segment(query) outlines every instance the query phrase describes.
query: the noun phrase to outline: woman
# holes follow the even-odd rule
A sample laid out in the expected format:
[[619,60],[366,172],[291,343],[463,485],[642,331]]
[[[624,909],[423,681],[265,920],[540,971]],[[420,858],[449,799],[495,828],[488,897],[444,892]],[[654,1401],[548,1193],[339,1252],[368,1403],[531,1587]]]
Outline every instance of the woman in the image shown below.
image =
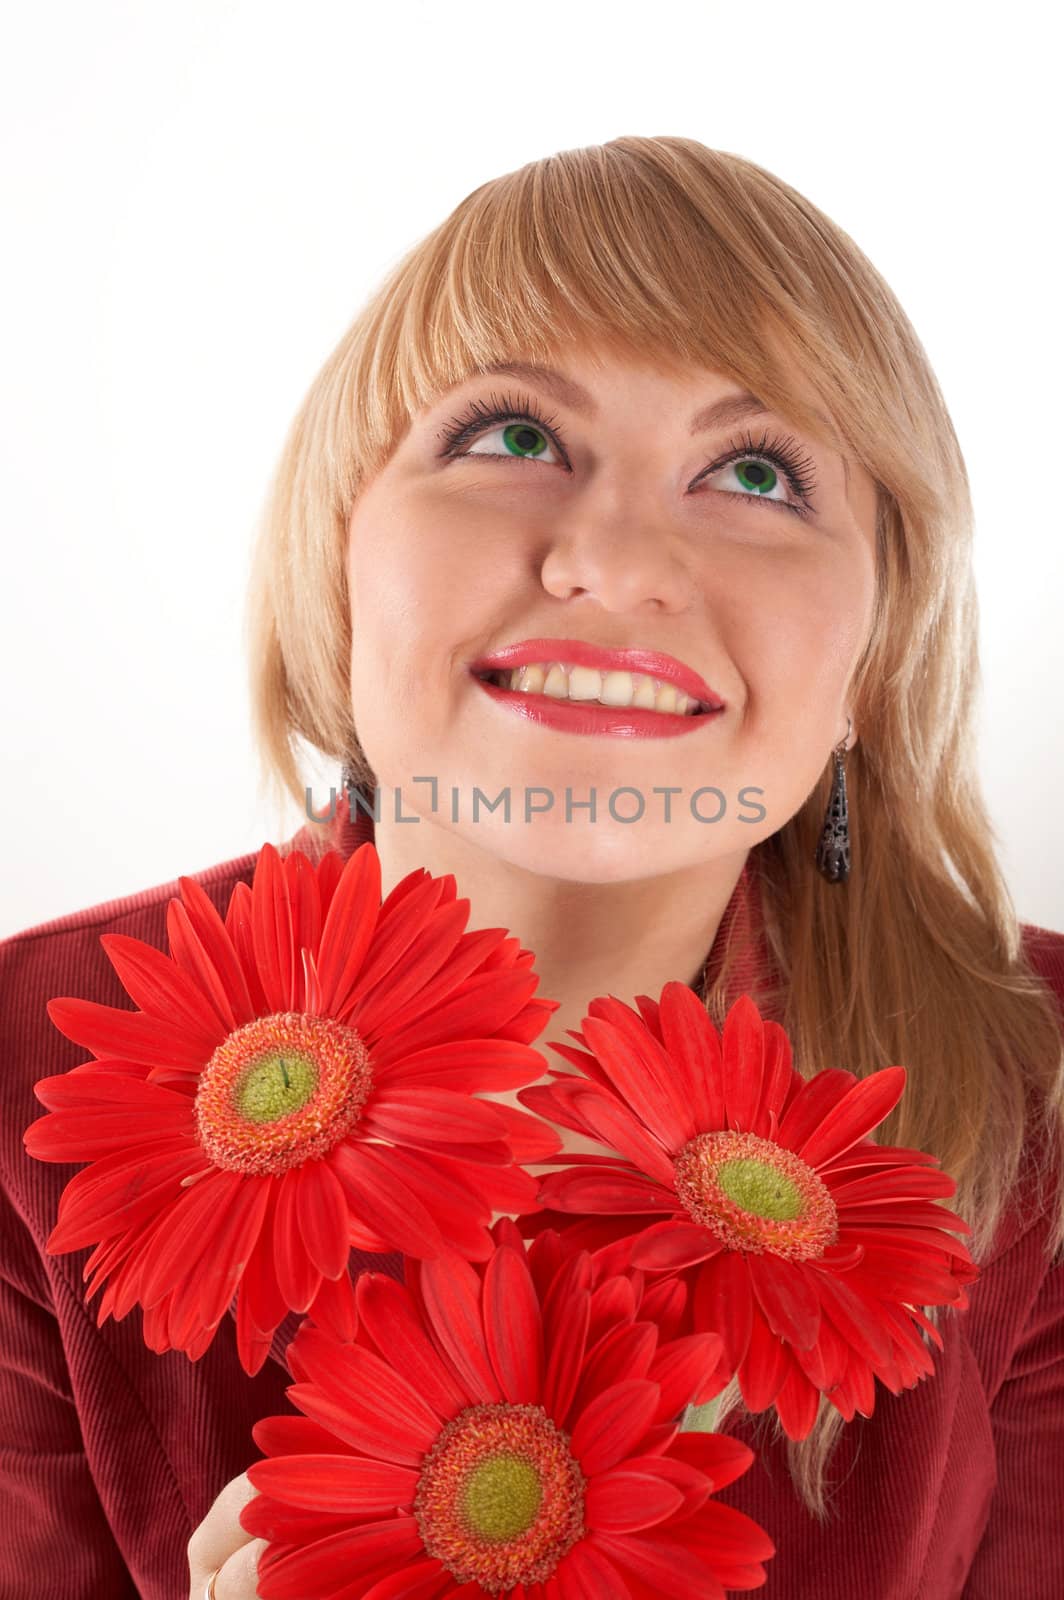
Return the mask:
[[[1058,1181],[1064,1137],[1064,935],[1017,922],[978,783],[973,735],[978,668],[968,480],[951,422],[922,348],[895,297],[846,234],[790,187],[750,162],[685,139],[628,137],[546,158],[480,187],[397,266],[324,365],[292,426],[264,518],[251,590],[252,702],[265,775],[303,803],[299,739],[343,764],[347,789],[326,824],[308,823],[290,843],[311,853],[374,839],[387,891],[414,866],[454,873],[474,927],[504,926],[535,952],[542,993],[560,1002],[543,1039],[565,1040],[596,995],[651,995],[682,974],[718,1024],[743,991],[787,1028],[799,1068],[908,1066],[907,1092],[877,1137],[932,1151],[955,1180],[981,1272],[966,1312],[943,1315],[934,1377],[846,1425],[826,1402],[808,1440],[782,1441],[729,1390],[716,1424],[754,1446],[758,1462],[719,1498],[753,1515],[777,1541],[766,1590],[789,1600],[1058,1594],[1064,1538],[1048,1513],[1064,1424],[1064,1193]],[[82,1059],[45,1021],[44,1000],[63,991],[123,1003],[98,938],[113,928],[162,946],[170,884],[27,931],[2,946],[11,1033],[5,1082],[4,1389],[5,1489],[21,1510],[0,1562],[3,1593],[251,1599],[260,1544],[239,1527],[257,1417],[288,1410],[283,1352],[299,1318],[281,1324],[267,1365],[248,1380],[224,1336],[197,1362],[144,1350],[135,1323],[92,1325],[73,1258],[41,1253],[68,1170],[26,1161],[19,1134],[38,1111],[31,1084]],[[220,907],[255,868],[252,855],[195,875]]]

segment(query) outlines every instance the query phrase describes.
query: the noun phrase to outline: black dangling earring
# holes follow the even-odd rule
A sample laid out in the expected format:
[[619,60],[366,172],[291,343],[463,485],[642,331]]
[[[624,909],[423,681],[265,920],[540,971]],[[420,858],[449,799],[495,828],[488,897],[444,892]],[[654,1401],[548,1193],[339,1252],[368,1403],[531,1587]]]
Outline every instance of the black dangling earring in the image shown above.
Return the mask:
[[850,872],[850,844],[848,824],[848,811],[844,759],[852,723],[848,716],[847,735],[833,751],[835,772],[820,840],[815,855],[816,866],[829,883],[846,882]]

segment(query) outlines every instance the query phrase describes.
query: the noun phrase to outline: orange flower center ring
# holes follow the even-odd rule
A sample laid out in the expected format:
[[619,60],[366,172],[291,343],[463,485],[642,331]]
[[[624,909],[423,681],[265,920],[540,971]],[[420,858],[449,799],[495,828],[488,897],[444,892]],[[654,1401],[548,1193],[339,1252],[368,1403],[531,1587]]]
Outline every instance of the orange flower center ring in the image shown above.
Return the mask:
[[195,1104],[200,1143],[217,1167],[250,1175],[278,1175],[308,1160],[321,1158],[356,1124],[373,1084],[368,1051],[358,1033],[334,1019],[295,1011],[257,1018],[232,1033],[213,1053],[200,1078]]
[[710,1229],[727,1247],[803,1260],[819,1256],[837,1237],[837,1208],[824,1182],[797,1154],[755,1134],[728,1131],[699,1134],[675,1158],[675,1191],[694,1221]]
[[426,1551],[442,1563],[459,1584],[475,1582],[488,1593],[507,1591],[515,1586],[544,1583],[573,1544],[583,1535],[584,1477],[563,1433],[537,1405],[479,1404],[467,1408],[443,1429],[424,1461],[413,1507]]

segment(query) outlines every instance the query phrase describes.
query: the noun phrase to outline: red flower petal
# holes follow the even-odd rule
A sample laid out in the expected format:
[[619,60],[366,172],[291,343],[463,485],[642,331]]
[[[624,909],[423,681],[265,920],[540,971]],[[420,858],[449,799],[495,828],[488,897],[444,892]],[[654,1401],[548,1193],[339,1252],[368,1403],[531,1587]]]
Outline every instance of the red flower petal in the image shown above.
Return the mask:
[[771,1020],[765,1020],[763,1025],[764,1071],[760,1108],[752,1131],[762,1137],[773,1137],[773,1125],[777,1126],[784,1112],[788,1097],[798,1086],[799,1080],[793,1066],[790,1040],[782,1026]]
[[889,1338],[875,1312],[855,1289],[843,1279],[829,1272],[820,1272],[816,1276],[824,1317],[828,1319],[860,1359],[873,1367],[889,1363],[891,1356]]
[[[447,877],[433,878],[423,867],[410,873],[394,887],[377,910],[375,928],[360,971],[352,975],[346,996],[336,998],[336,1010],[349,1010],[359,1023],[365,1022],[366,1007],[378,1004],[405,971],[408,961],[427,939],[434,951],[433,968],[437,966],[451,944],[446,922],[433,936],[432,915],[437,907],[449,904],[455,896],[448,893]],[[379,862],[368,858],[361,867],[379,883]],[[352,859],[364,853],[376,854],[372,842],[361,846]],[[338,928],[340,940],[346,938],[346,930]]]
[[669,1455],[692,1465],[709,1474],[714,1492],[737,1480],[755,1461],[755,1452],[743,1442],[725,1434],[691,1431],[679,1433],[669,1448]]
[[266,1416],[252,1425],[252,1436],[257,1447],[266,1456],[312,1453],[336,1453],[337,1441],[330,1432],[300,1415]]
[[618,1094],[669,1152],[677,1152],[696,1131],[690,1109],[681,1106],[670,1082],[671,1065],[662,1048],[656,1044],[643,1025],[621,1003],[600,1001],[598,1005],[609,1013],[609,1022],[591,1015],[585,1020],[582,1031]]
[[451,1581],[438,1560],[432,1558],[421,1561],[413,1562],[398,1572],[389,1575],[379,1580],[361,1596],[361,1600],[432,1600],[455,1593]]
[[172,960],[153,947],[133,937],[115,933],[105,933],[100,936],[100,942],[126,991],[142,1011],[178,1024],[208,1057],[225,1036],[225,1025],[197,983]]
[[276,1187],[274,1224],[274,1268],[279,1287],[289,1309],[304,1312],[308,1310],[320,1286],[322,1275],[307,1251],[302,1237],[300,1208],[298,1196],[302,1180],[299,1168],[290,1168],[278,1179],[273,1180]]
[[564,1425],[576,1391],[584,1361],[590,1317],[590,1292],[577,1290],[547,1301],[544,1308],[546,1367],[542,1402],[546,1411],[559,1426]]
[[[386,1029],[394,1036],[401,1036],[461,991],[470,980],[485,969],[489,954],[508,947],[500,929],[481,930],[462,935],[469,913],[469,902],[447,899],[441,879],[439,904],[428,908],[418,928],[417,941],[407,949],[402,958],[372,990],[365,985],[357,1002],[360,1027],[372,1033]],[[383,920],[377,941],[382,938]]]
[[218,1040],[206,1045],[200,1033],[192,1034],[178,1023],[160,1019],[138,1011],[127,1011],[96,1002],[70,997],[58,997],[47,1001],[46,1010],[51,1021],[65,1036],[93,1052],[99,1058],[109,1057],[141,1063],[146,1067],[159,1067],[200,1073]]
[[261,1494],[254,1497],[240,1509],[238,1520],[249,1536],[266,1539],[282,1545],[309,1543],[350,1527],[350,1517],[345,1514],[314,1513],[282,1505],[271,1497]]
[[672,1187],[674,1179],[674,1162],[654,1135],[643,1127],[615,1097],[597,1086],[577,1081],[571,1092],[570,1104],[602,1143],[617,1151],[640,1171],[664,1186]]
[[696,1132],[725,1128],[725,1111],[722,1056],[720,1038],[703,1003],[688,985],[676,981],[666,983],[662,991],[658,1015],[664,1046],[672,1059],[680,1065],[682,1090],[691,1107],[692,1119]]
[[713,1563],[728,1561],[752,1563],[768,1559],[776,1552],[774,1543],[760,1526],[741,1510],[711,1499],[689,1530],[681,1527],[671,1530],[672,1541],[688,1543],[694,1551]]
[[747,1268],[753,1289],[768,1327],[777,1335],[802,1348],[808,1348],[816,1341],[821,1318],[820,1302],[817,1292],[817,1281],[803,1265],[772,1254],[748,1253]]
[[245,882],[239,881],[233,887],[225,919],[225,927],[238,959],[256,1015],[267,1015],[270,1010],[264,992],[255,957],[252,927],[253,903],[251,887]]
[[718,1334],[703,1332],[668,1341],[653,1362],[646,1376],[661,1387],[661,1411],[667,1418],[679,1415],[688,1404],[702,1404],[713,1398],[724,1386],[727,1377],[720,1371],[723,1353],[723,1342]]
[[955,1181],[947,1174],[938,1170],[904,1167],[896,1171],[863,1176],[838,1187],[832,1186],[832,1196],[838,1208],[859,1204],[871,1204],[897,1199],[903,1200],[953,1196],[956,1189]]
[[271,1333],[284,1318],[288,1310],[278,1285],[274,1265],[274,1247],[273,1242],[277,1187],[274,1182],[267,1184],[268,1204],[261,1231],[252,1251],[239,1289],[238,1308],[238,1347],[244,1350],[243,1338],[249,1338],[252,1325],[260,1334]]
[[585,1368],[576,1390],[571,1407],[575,1414],[582,1412],[594,1398],[627,1378],[647,1378],[657,1347],[658,1331],[651,1323],[643,1321],[613,1327],[594,1342],[589,1337]]
[[[362,1443],[357,1437],[352,1441],[366,1453],[403,1464],[417,1465],[392,1451],[391,1444],[401,1440],[405,1446],[417,1447],[422,1453],[431,1447],[444,1423],[423,1396],[383,1358],[361,1344],[340,1345],[310,1323],[302,1323],[289,1349],[290,1367],[301,1383],[308,1380],[322,1393],[347,1406],[367,1433]],[[382,1448],[382,1435],[389,1441],[389,1449]]]
[[[167,935],[172,961],[177,970],[189,975],[200,994],[202,1007],[206,1009],[222,1036],[231,1032],[254,1015],[250,1012],[238,1020],[229,996],[214,967],[197,939],[181,901],[173,897],[167,905],[166,918]],[[231,957],[235,964],[235,953],[231,952]]]
[[512,1404],[537,1403],[542,1388],[543,1368],[543,1339],[540,1306],[524,1256],[509,1248],[498,1248],[488,1262],[483,1282],[484,1324],[486,1347],[504,1398]]
[[721,1241],[706,1227],[677,1218],[645,1227],[634,1239],[630,1258],[633,1266],[649,1271],[676,1270],[708,1259],[718,1254],[723,1248]]
[[166,1140],[158,1139],[103,1157],[71,1178],[60,1197],[56,1225],[45,1244],[47,1254],[65,1253],[140,1226],[181,1193],[181,1179],[191,1172],[202,1169],[203,1164],[185,1137]]
[[744,1400],[751,1411],[760,1412],[774,1400],[789,1370],[787,1347],[768,1327],[759,1309],[755,1307],[753,1314],[749,1347],[745,1358],[738,1370],[739,1383]]
[[273,844],[265,843],[259,852],[253,880],[251,926],[254,954],[269,1012],[293,1011],[296,1003],[297,968],[288,882],[279,854]]
[[[468,1260],[485,1260],[491,1252],[491,1241],[486,1225],[491,1219],[490,1196],[463,1176],[454,1161],[443,1159],[435,1153],[393,1148],[388,1153],[388,1161],[402,1187],[428,1211],[435,1214],[449,1241]],[[534,1184],[529,1174],[519,1173],[518,1177]],[[529,1197],[529,1204],[534,1204],[534,1188]]]
[[429,1317],[434,1336],[474,1401],[499,1401],[505,1397],[495,1373],[485,1341],[480,1302],[480,1279],[468,1263],[451,1256],[421,1263],[418,1274],[418,1287]]
[[142,1075],[144,1071],[129,1063],[92,1061],[73,1068],[67,1072],[37,1080],[33,1091],[41,1103],[54,1110],[117,1107],[127,1113],[127,1127],[132,1131],[139,1123],[139,1113],[156,1112],[166,1119],[165,1131],[173,1133],[175,1120],[185,1120],[192,1126],[192,1102],[189,1096],[179,1089],[161,1086]]
[[537,1115],[532,1115],[509,1104],[492,1102],[492,1108],[502,1119],[506,1129],[506,1136],[514,1160],[519,1164],[543,1162],[552,1159],[561,1149],[561,1140],[556,1130]]
[[837,1102],[858,1081],[853,1073],[835,1068],[824,1068],[803,1084],[787,1107],[775,1136],[776,1142],[785,1148],[799,1152]]
[[506,1124],[489,1103],[444,1089],[411,1087],[398,1084],[385,1090],[379,1089],[372,1094],[362,1114],[360,1129],[369,1137],[378,1137],[402,1145],[438,1145],[452,1142],[474,1144],[480,1141],[491,1142],[506,1138]]
[[815,1169],[838,1157],[864,1137],[884,1119],[898,1102],[904,1091],[907,1075],[903,1066],[891,1066],[877,1071],[854,1085],[826,1114],[818,1127],[797,1151],[803,1160]]
[[[597,1138],[593,1127],[587,1123],[583,1113],[576,1109],[576,1092],[589,1086],[583,1081],[566,1074],[568,1082],[555,1081],[549,1084],[536,1084],[519,1091],[517,1097],[521,1104],[537,1115],[561,1127],[570,1129],[589,1139]],[[569,1156],[559,1155],[553,1159],[571,1164],[578,1159],[574,1154]],[[590,1161],[602,1161],[610,1158],[615,1164],[617,1158],[589,1155],[586,1159]]]
[[744,1132],[753,1132],[761,1100],[762,1083],[765,1075],[765,1050],[763,1021],[752,999],[744,993],[732,1006],[725,1020],[722,1040],[723,1078],[728,1128]]
[[315,1268],[326,1278],[335,1279],[346,1269],[349,1254],[348,1231],[349,1212],[345,1191],[326,1159],[306,1161],[298,1170],[299,1176],[295,1197],[298,1222],[307,1254]]
[[469,1162],[456,1153],[457,1147],[451,1146],[430,1155],[434,1168],[474,1186],[482,1199],[494,1209],[515,1214],[533,1211],[537,1208],[538,1178],[516,1166],[486,1166]]
[[[377,927],[381,909],[381,872],[379,858],[372,842],[366,842],[353,852],[346,863],[326,913],[319,946],[317,964],[324,1013],[336,1016],[350,1000],[357,979],[365,980],[369,974],[364,967]],[[417,923],[410,923],[405,930],[408,942],[417,935]],[[383,939],[380,948],[374,952],[380,962],[385,955]]]
[[648,1593],[663,1600],[688,1600],[697,1595],[700,1600],[724,1600],[724,1591],[701,1559],[682,1547],[671,1544],[663,1549],[660,1540],[642,1539],[633,1536],[623,1537],[597,1532],[594,1537],[598,1548],[625,1573],[631,1573],[645,1588],[637,1591],[640,1596]]
[[[322,912],[315,868],[301,851],[293,851],[283,859],[283,867],[287,884],[292,926],[291,933],[293,951],[298,952],[305,949],[312,953],[318,952],[322,923]],[[306,997],[299,963],[297,963],[294,997],[296,1007],[306,1007]]]
[[404,1086],[439,1087],[467,1094],[477,1092],[501,1092],[531,1083],[542,1074],[543,1057],[531,1047],[502,1038],[477,1040],[475,1056],[471,1056],[469,1041],[451,1041],[403,1056],[384,1069],[374,1062],[374,1078],[381,1088],[399,1083]]
[[107,1110],[73,1107],[66,1111],[55,1111],[31,1124],[24,1132],[23,1141],[28,1153],[38,1159],[55,1162],[95,1161],[114,1154],[128,1155],[132,1144],[175,1143],[184,1134],[189,1154],[189,1167],[195,1166],[195,1124],[186,1097],[153,1084],[145,1087],[173,1096],[167,1108],[160,1105]]
[[660,1401],[659,1385],[642,1379],[630,1379],[593,1399],[577,1420],[571,1436],[572,1449],[586,1476],[596,1474],[614,1465],[633,1451],[657,1417]]
[[815,1422],[820,1408],[820,1394],[809,1380],[796,1360],[792,1359],[789,1364],[788,1374],[775,1399],[775,1407],[784,1431],[790,1439],[798,1440],[807,1437]]
[[167,1208],[159,1210],[151,1229],[153,1241],[150,1264],[144,1272],[138,1296],[147,1309],[184,1284],[186,1293],[199,1293],[193,1282],[193,1271],[206,1250],[214,1246],[213,1222],[226,1207],[234,1203],[243,1180],[239,1174],[217,1170],[196,1184],[181,1191]]
[[712,1487],[712,1478],[694,1466],[673,1456],[670,1445],[670,1455],[645,1455],[626,1458],[624,1466],[627,1470],[643,1472],[672,1484],[682,1494],[682,1504],[676,1514],[676,1520],[680,1521],[696,1513],[705,1503]]
[[358,1320],[355,1302],[355,1285],[349,1272],[344,1271],[335,1279],[322,1278],[318,1291],[306,1315],[311,1322],[324,1329],[333,1337],[342,1342],[347,1342],[355,1338],[358,1326]]
[[[168,928],[172,957],[187,971],[204,982],[205,974],[212,974],[223,992],[233,1028],[253,1019],[257,1013],[238,957],[221,916],[199,883],[193,877],[183,876],[178,879],[182,900],[172,900],[168,909]],[[220,1001],[216,999],[216,1007],[224,1014]]]
[[332,1169],[350,1196],[355,1216],[394,1248],[419,1257],[442,1252],[447,1247],[437,1225],[427,1210],[401,1182],[391,1161],[375,1147],[342,1139],[328,1154]]
[[539,982],[537,975],[518,969],[510,972],[492,970],[472,976],[446,1003],[420,1015],[420,1019],[390,1040],[393,1053],[420,1050],[433,1043],[491,1035],[502,1029],[528,1002]]
[[408,1289],[384,1274],[368,1271],[359,1274],[356,1285],[356,1301],[363,1330],[373,1341],[379,1354],[405,1375],[414,1388],[442,1418],[449,1419],[470,1403],[470,1396],[460,1385],[446,1361],[441,1358],[428,1336]]
[[247,1476],[255,1489],[287,1504],[315,1511],[348,1512],[360,1516],[395,1511],[412,1504],[418,1481],[418,1471],[395,1464],[342,1454],[292,1454],[281,1460],[255,1462],[247,1469]]
[[751,1335],[753,1315],[753,1299],[749,1276],[742,1254],[728,1251],[722,1253],[701,1267],[695,1287],[693,1307],[696,1326],[700,1329],[717,1332],[721,1337],[728,1366],[734,1373],[745,1358]]
[[595,1167],[574,1168],[545,1175],[541,1183],[540,1196],[542,1203],[550,1208],[566,1212],[645,1214],[677,1213],[681,1207],[674,1192],[633,1171]]
[[627,1469],[623,1466],[595,1475],[588,1483],[585,1496],[585,1513],[589,1528],[608,1533],[619,1534],[647,1528],[673,1515],[683,1506],[684,1498],[679,1490],[659,1477]]
[[396,1517],[381,1521],[361,1524],[355,1528],[338,1532],[273,1560],[269,1550],[260,1558],[257,1585],[263,1600],[305,1600],[308,1592],[335,1594],[335,1573],[342,1573],[353,1582],[358,1579],[366,1581],[380,1570],[394,1571],[397,1564],[424,1550],[414,1517]]
[[[906,1204],[896,1201],[888,1207],[873,1202],[870,1197],[864,1205],[845,1206],[839,1208],[840,1235],[848,1236],[850,1229],[865,1231],[883,1226],[908,1232],[914,1229],[930,1227],[968,1234],[972,1232],[971,1225],[955,1213],[932,1202],[912,1201]],[[939,1234],[935,1236],[941,1244],[946,1235]]]

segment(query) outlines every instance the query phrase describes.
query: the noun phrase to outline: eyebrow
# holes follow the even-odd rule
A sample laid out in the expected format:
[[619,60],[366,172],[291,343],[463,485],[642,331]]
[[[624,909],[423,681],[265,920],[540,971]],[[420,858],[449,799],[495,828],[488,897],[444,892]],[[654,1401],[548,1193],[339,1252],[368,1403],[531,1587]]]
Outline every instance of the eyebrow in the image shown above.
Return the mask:
[[[502,362],[479,368],[466,381],[491,374],[515,376],[534,382],[579,415],[593,419],[597,414],[597,408],[592,396],[584,387],[551,366],[524,362]],[[691,419],[690,432],[692,437],[701,432],[727,426],[756,415],[776,415],[748,390],[721,399],[699,410]]]

